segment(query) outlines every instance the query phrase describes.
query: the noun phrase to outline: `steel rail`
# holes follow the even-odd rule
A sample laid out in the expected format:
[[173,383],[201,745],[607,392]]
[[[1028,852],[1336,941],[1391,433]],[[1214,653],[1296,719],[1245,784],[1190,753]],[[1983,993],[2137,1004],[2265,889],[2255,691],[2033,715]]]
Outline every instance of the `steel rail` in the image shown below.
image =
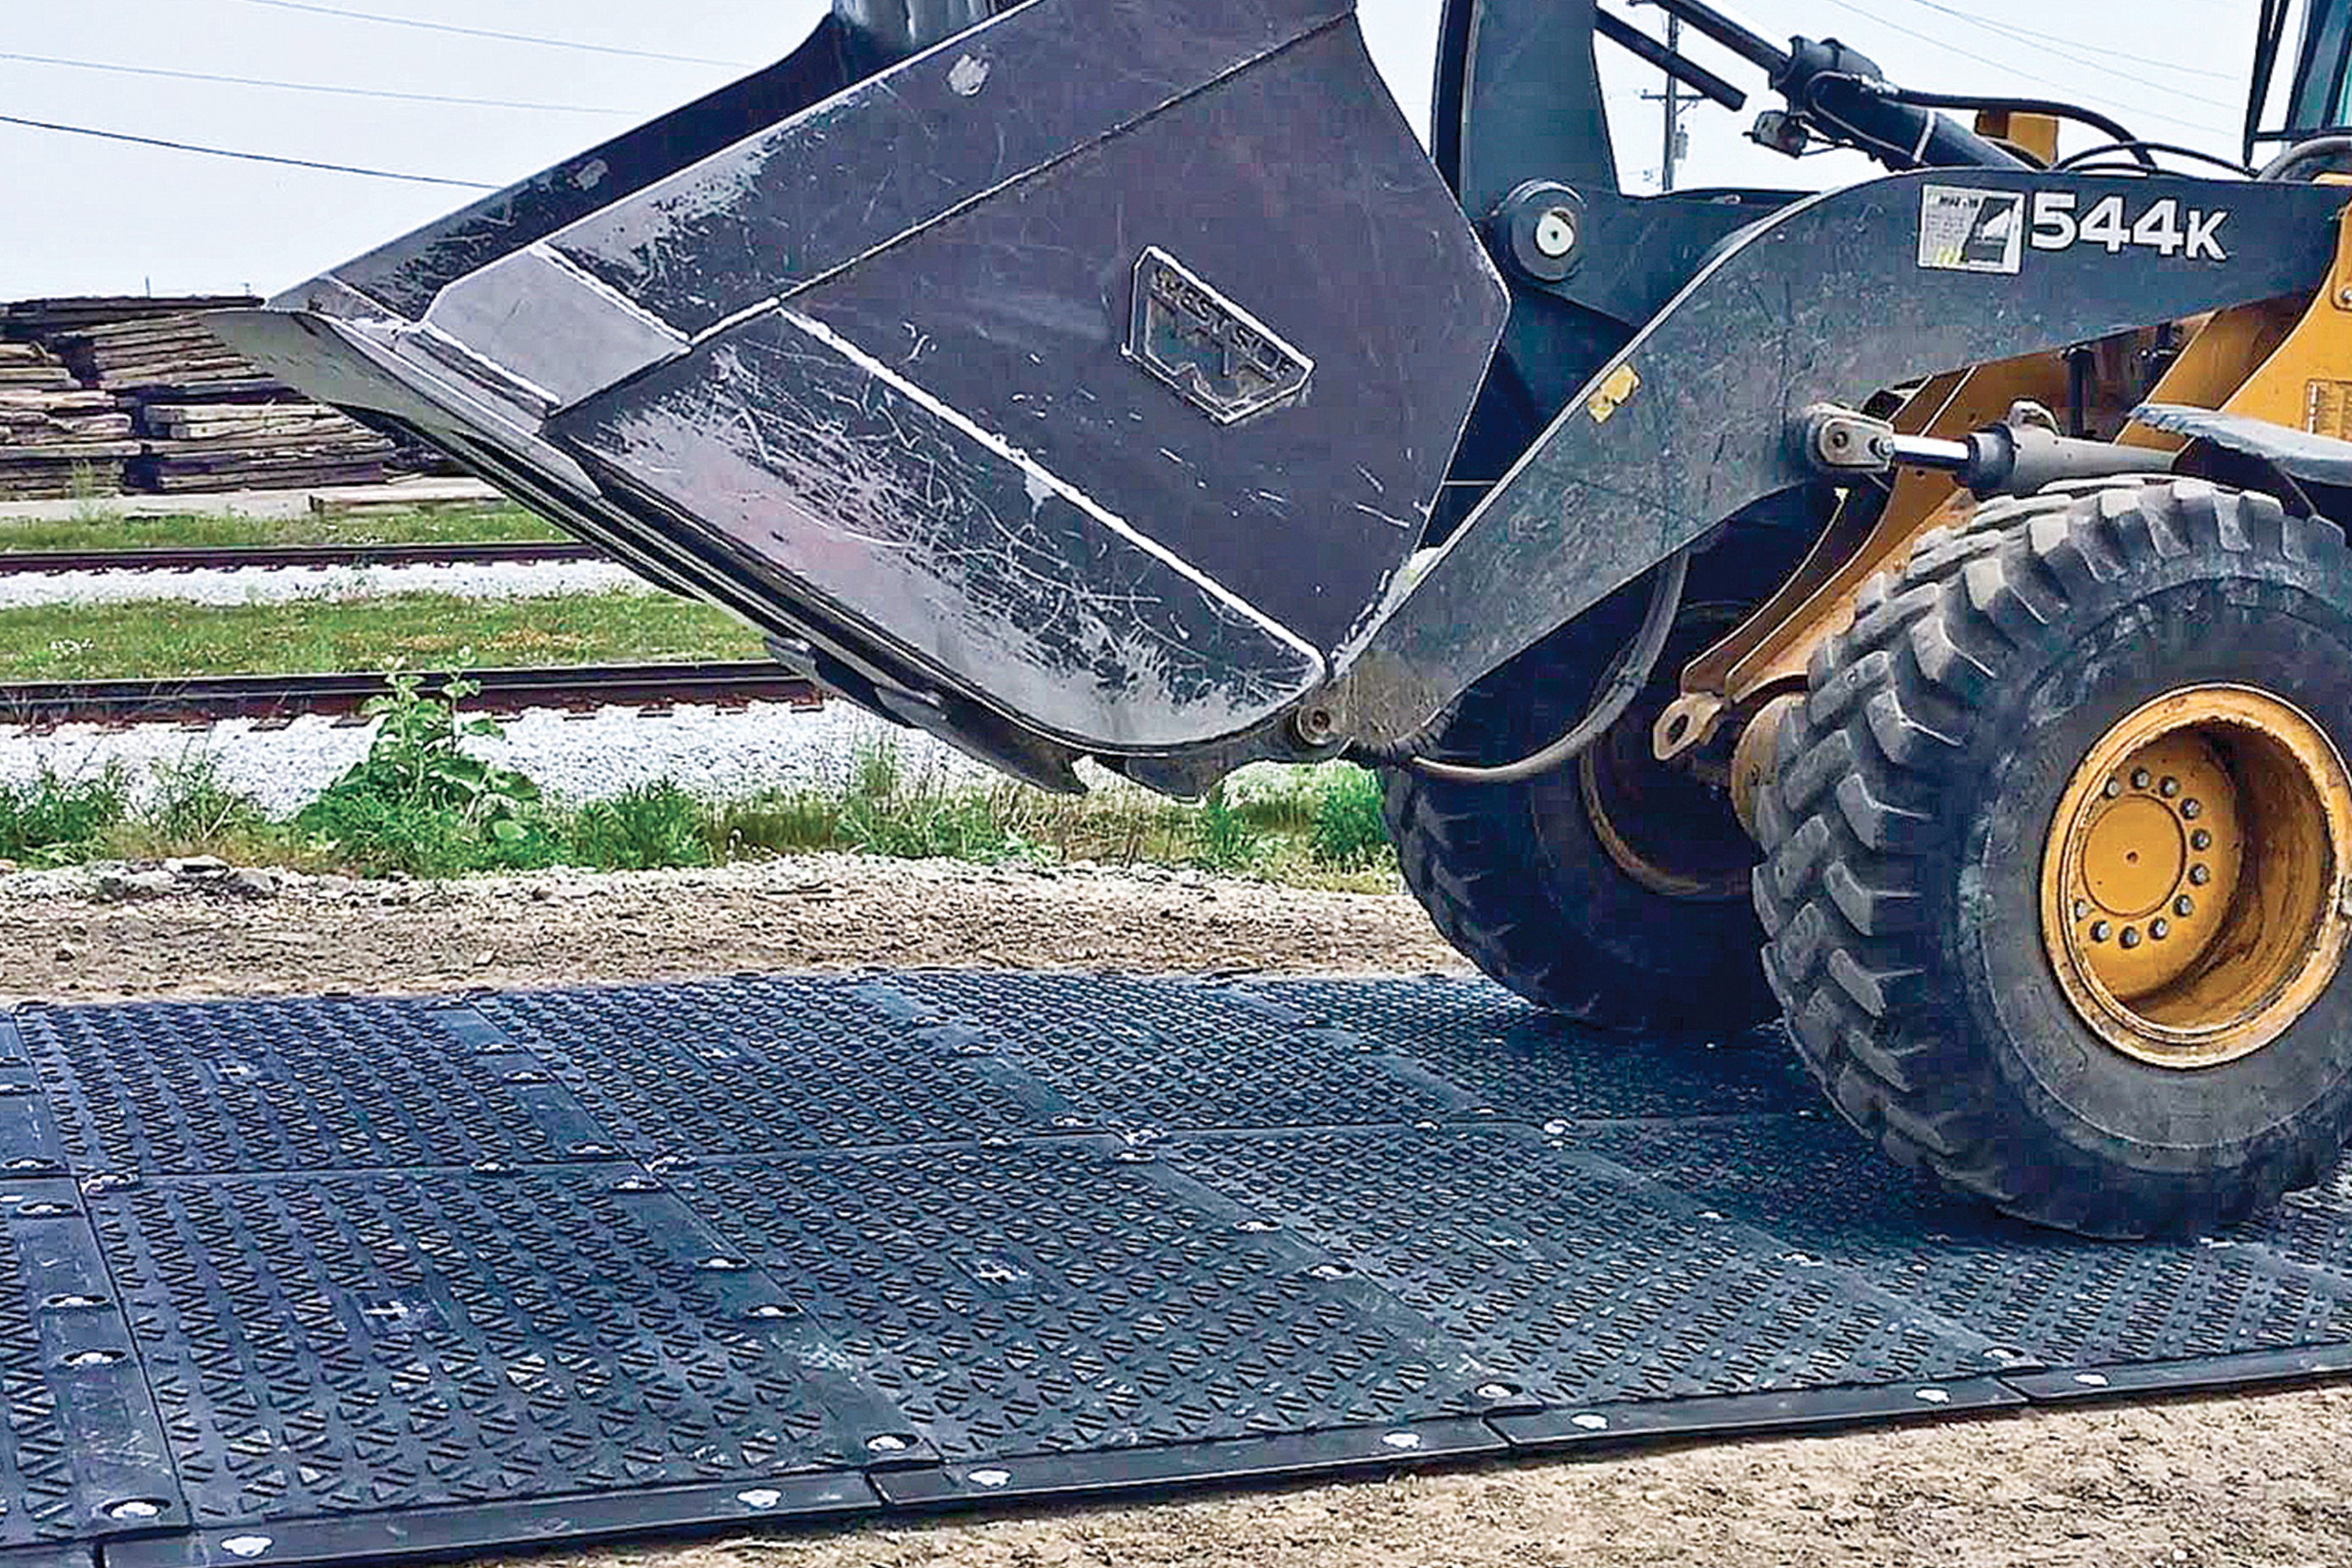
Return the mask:
[[[390,677],[377,671],[187,677],[180,679],[0,682],[0,724],[44,729],[64,724],[207,723],[236,717],[280,723],[306,714],[357,716],[370,700],[391,693]],[[756,660],[716,663],[661,663],[418,672],[425,691],[439,691],[453,677],[479,684],[480,690],[462,704],[467,710],[510,713],[534,710],[589,711],[608,706],[657,710],[686,704],[733,707],[769,701],[809,710],[823,703],[814,683],[778,664]]]
[[532,564],[610,559],[606,552],[584,541],[557,541],[164,547],[135,549],[0,552],[0,576],[97,572],[166,572],[259,570],[320,570],[401,565]]

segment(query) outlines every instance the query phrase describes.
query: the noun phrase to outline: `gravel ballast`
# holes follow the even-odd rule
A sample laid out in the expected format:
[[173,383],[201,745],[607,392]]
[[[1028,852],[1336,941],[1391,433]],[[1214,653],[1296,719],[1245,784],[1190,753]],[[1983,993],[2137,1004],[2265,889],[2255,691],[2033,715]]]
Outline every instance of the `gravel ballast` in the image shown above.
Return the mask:
[[[573,804],[610,798],[634,787],[667,781],[709,800],[732,800],[770,789],[840,793],[853,781],[861,758],[879,747],[889,748],[905,789],[944,790],[1003,784],[1003,775],[923,732],[888,722],[835,699],[814,710],[763,703],[733,710],[686,704],[662,715],[614,707],[580,714],[543,710],[504,718],[502,739],[468,738],[467,751],[532,777],[551,798]],[[0,724],[0,784],[31,782],[46,769],[63,780],[88,778],[112,764],[127,770],[134,798],[146,799],[155,787],[156,771],[208,759],[218,781],[281,816],[301,807],[365,753],[378,726],[313,715],[275,728],[233,719],[196,731],[162,723],[117,729],[84,724],[43,731]],[[1288,786],[1303,770],[1277,763],[1255,763],[1232,775],[1227,796],[1236,802]],[[1150,793],[1087,760],[1077,770],[1093,791]]]
[[[605,709],[587,717],[538,710],[505,720],[503,740],[469,739],[467,748],[486,759],[525,772],[551,797],[574,802],[608,798],[635,786],[669,780],[700,795],[730,799],[768,788],[838,790],[849,782],[861,752],[882,742],[892,746],[908,783],[981,784],[997,775],[929,736],[892,725],[837,700],[814,710],[760,703],[738,710],[685,705],[666,715],[646,716],[632,709]],[[89,777],[113,763],[129,769],[135,795],[152,789],[155,767],[209,758],[220,781],[278,816],[299,809],[365,753],[376,727],[308,715],[283,728],[257,728],[252,721],[231,719],[197,732],[163,724],[116,730],[77,724],[45,733],[19,728],[0,729],[0,782],[25,782],[47,770],[66,779]]]
[[605,560],[572,562],[381,565],[324,569],[265,569],[26,573],[0,575],[0,610],[60,604],[107,605],[163,601],[215,605],[339,600],[422,593],[488,600],[541,598],[625,590],[660,592],[625,566]]

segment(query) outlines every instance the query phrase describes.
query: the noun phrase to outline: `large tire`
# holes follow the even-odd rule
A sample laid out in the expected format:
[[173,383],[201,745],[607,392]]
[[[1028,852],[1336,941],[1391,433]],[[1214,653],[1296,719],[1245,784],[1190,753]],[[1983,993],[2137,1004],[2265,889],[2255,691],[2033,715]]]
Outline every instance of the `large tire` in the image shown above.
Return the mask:
[[2295,706],[2341,754],[2352,753],[2352,558],[2334,524],[2289,516],[2270,498],[2179,481],[2088,487],[1982,507],[1966,526],[1926,535],[1903,569],[1864,588],[1853,628],[1816,651],[1806,703],[1782,725],[1775,779],[1759,795],[1759,831],[1769,856],[1753,880],[1768,942],[1764,965],[1807,1064],[1846,1119],[1898,1160],[2026,1220],[2098,1236],[2135,1237],[2209,1232],[2325,1173],[2352,1130],[2352,974],[2340,968],[2282,1035],[2247,1057],[2192,1068],[2137,1058],[2090,1027],[2045,945],[2043,854],[2074,777],[2105,736],[2168,693],[2253,687]]
[[[1780,582],[1804,537],[1748,538],[1701,559],[1692,572],[1689,601],[1650,686],[1586,759],[1524,784],[1486,784],[1435,781],[1400,768],[1390,774],[1383,806],[1405,881],[1446,939],[1487,974],[1536,1004],[1600,1027],[1726,1036],[1748,1030],[1777,1011],[1755,955],[1760,934],[1746,889],[1758,854],[1732,812],[1727,789],[1647,762],[1651,722],[1675,694],[1681,665]],[[1529,753],[1568,731],[1584,715],[1611,665],[1634,634],[1647,595],[1640,585],[1620,593],[1472,687],[1455,706],[1430,754],[1490,765]]]

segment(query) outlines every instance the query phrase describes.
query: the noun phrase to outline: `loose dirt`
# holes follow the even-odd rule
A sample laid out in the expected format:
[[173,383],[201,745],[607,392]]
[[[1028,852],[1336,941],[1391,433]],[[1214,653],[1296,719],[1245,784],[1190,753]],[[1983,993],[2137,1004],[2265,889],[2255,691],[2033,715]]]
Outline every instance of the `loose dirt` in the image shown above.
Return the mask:
[[564,873],[432,883],[360,882],[339,878],[284,878],[274,899],[192,892],[104,900],[88,892],[95,879],[82,871],[0,875],[0,1002],[332,992],[433,993],[470,986],[519,987],[781,970],[933,966],[1209,972],[1426,972],[1466,967],[1405,897],[1293,890],[1184,871],[1138,875],[820,856],[701,872]]
[[[2351,1389],[2334,1389],[1986,1418],[1829,1437],[1759,1440],[1129,1505],[613,1550],[541,1560],[598,1568],[907,1568],[910,1565],[1314,1568],[1630,1563],[2252,1565],[2352,1563]],[[1046,874],[826,857],[706,873],[546,877],[394,886],[299,879],[266,900],[188,893],[102,903],[79,873],[0,876],[0,981],[8,1000],[226,995],[331,990],[423,992],[790,969],[942,964],[1165,971],[1412,972],[1462,967],[1405,898],[1293,891],[1179,873],[1149,879],[1081,870]]]
[[2074,1568],[2337,1563],[2352,1561],[2352,1507],[2343,1478],[2342,1445],[2352,1431],[2352,1389],[1987,1419],[1837,1436],[1725,1443],[1597,1460],[1498,1465],[1465,1471],[1209,1498],[1156,1506],[1110,1506],[980,1521],[856,1528],[824,1535],[586,1554],[562,1560],[593,1568],[1202,1568],[1217,1563],[1259,1568],[1514,1568],[1644,1564],[1867,1565],[1871,1568]]

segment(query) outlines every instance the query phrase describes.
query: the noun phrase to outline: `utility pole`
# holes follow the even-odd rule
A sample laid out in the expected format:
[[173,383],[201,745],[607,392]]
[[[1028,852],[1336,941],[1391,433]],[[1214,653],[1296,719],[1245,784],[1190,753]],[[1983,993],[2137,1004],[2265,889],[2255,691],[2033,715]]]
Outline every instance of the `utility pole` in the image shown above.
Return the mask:
[[[1673,192],[1681,132],[1679,121],[1680,108],[1677,79],[1669,74],[1665,79],[1662,98],[1664,112],[1664,129],[1660,184],[1661,193]],[[1682,21],[1678,15],[1669,14],[1665,46],[1670,53],[1678,53]]]
[[[1677,79],[1667,75],[1663,92],[1643,93],[1643,100],[1661,102],[1664,111],[1662,153],[1659,174],[1661,193],[1671,192],[1675,188],[1676,166],[1686,146],[1680,120],[1688,101],[1683,97]],[[1668,15],[1665,44],[1670,52],[1678,53],[1683,23],[1679,16]]]

